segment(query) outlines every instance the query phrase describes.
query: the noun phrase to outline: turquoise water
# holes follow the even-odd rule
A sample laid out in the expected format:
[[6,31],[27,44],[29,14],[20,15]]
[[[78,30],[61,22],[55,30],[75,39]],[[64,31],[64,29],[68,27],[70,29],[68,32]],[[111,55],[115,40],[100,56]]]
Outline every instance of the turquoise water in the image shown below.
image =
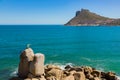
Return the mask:
[[63,66],[67,64],[76,65],[81,65],[79,66],[86,65],[91,66],[100,70],[107,71],[113,71],[117,73],[117,75],[120,75],[120,26],[116,27],[117,26],[111,26],[88,27],[77,27],[57,25],[34,25],[28,26],[30,25],[23,26],[25,25],[19,26],[16,25],[12,26],[2,26],[1,24],[0,29],[0,76],[0,80],[7,80],[7,79],[15,74],[17,70],[17,68],[19,61],[19,56],[21,51],[25,49],[26,45],[27,44],[31,44],[31,49],[32,47],[35,53],[40,52],[45,54],[46,58],[45,64],[49,64],[47,63],[57,64],[61,66]]

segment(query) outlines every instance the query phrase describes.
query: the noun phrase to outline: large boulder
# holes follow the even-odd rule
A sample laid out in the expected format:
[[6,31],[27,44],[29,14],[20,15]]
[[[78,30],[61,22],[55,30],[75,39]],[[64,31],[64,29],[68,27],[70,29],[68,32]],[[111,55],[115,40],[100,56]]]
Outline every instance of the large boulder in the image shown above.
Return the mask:
[[97,70],[93,70],[93,72],[91,74],[95,77],[99,77],[100,79],[101,75],[101,72]]
[[76,71],[71,71],[69,72],[71,76],[72,75],[76,73]]
[[86,80],[85,76],[83,72],[76,72],[74,75],[75,80]]
[[49,70],[51,71],[46,72],[46,78],[51,78],[52,75],[55,79],[59,80],[62,80],[63,72],[62,70],[53,68],[54,69]]
[[66,77],[72,74],[73,73],[68,72],[67,70],[63,70],[63,74],[62,77]]
[[89,73],[85,75],[87,79],[91,79],[95,77],[91,74]]
[[111,72],[107,72],[109,73],[106,73],[106,77],[104,77],[108,80],[118,80],[115,74],[116,73]]
[[49,76],[51,77],[47,77],[46,80],[55,80],[59,80],[55,78],[57,77],[53,76]]
[[32,75],[36,77],[36,76],[40,76],[44,74],[44,59],[45,61],[44,57],[45,58],[43,54],[39,53],[37,53],[36,55],[35,53],[34,59],[31,63],[30,61],[30,66],[29,70]]
[[90,80],[103,80],[105,79],[101,79],[97,77],[93,77],[95,78],[91,78]]
[[18,76],[21,78],[26,78],[29,72],[29,62],[32,61],[33,61],[34,55],[34,53],[32,49],[31,48],[27,48],[29,49],[25,49],[21,54],[20,57],[20,61],[18,71]]
[[85,66],[81,68],[85,69],[84,70],[85,75],[89,73],[93,72],[93,71],[92,67],[86,66]]
[[75,80],[73,75],[69,75],[69,76],[63,78],[62,80]]
[[101,72],[101,78],[105,78],[106,77],[106,73],[105,72]]

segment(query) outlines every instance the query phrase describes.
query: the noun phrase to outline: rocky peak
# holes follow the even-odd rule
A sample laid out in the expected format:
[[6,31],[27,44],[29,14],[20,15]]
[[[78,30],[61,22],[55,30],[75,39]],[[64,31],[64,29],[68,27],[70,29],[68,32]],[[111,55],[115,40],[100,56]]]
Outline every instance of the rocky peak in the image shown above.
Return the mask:
[[81,9],[81,11],[77,11],[76,13],[76,17],[77,16],[81,14],[89,13],[90,11],[87,9]]
[[79,15],[81,11],[77,11],[76,13],[76,17]]
[[81,12],[89,12],[89,10],[87,9],[81,9]]

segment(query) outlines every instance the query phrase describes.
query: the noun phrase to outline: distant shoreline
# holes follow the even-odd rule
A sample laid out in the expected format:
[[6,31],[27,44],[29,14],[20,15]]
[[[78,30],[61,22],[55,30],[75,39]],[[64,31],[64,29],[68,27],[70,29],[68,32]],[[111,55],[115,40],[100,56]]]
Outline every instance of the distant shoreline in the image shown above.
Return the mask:
[[114,26],[118,27],[116,26],[120,27],[120,25],[68,25],[64,24],[63,26],[69,26],[67,27],[72,26],[76,27],[74,26],[79,27],[116,27]]
[[114,26],[112,27],[117,26],[119,27],[120,25],[67,25],[63,24],[57,25],[52,24],[54,25],[49,24],[51,25],[47,24],[43,25],[42,24],[38,25],[34,24],[36,25],[0,25],[1,26],[61,26],[70,27],[68,26],[72,27],[72,26],[76,27],[74,26],[79,27],[100,27],[104,26],[105,27],[111,27]]

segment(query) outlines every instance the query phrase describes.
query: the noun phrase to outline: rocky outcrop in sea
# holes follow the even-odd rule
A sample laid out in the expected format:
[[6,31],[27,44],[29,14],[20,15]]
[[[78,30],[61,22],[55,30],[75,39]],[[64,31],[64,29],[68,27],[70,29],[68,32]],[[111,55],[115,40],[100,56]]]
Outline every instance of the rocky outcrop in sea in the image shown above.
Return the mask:
[[8,80],[118,80],[116,74],[112,72],[104,72],[97,70],[96,69],[89,66],[72,66],[68,65],[62,69],[58,66],[52,65],[53,64],[45,65],[44,64],[45,58],[44,54],[40,53],[38,53],[34,54],[33,50],[30,48],[25,49],[21,54],[20,57],[20,61],[18,69],[18,75],[17,77],[13,77],[10,79]]

